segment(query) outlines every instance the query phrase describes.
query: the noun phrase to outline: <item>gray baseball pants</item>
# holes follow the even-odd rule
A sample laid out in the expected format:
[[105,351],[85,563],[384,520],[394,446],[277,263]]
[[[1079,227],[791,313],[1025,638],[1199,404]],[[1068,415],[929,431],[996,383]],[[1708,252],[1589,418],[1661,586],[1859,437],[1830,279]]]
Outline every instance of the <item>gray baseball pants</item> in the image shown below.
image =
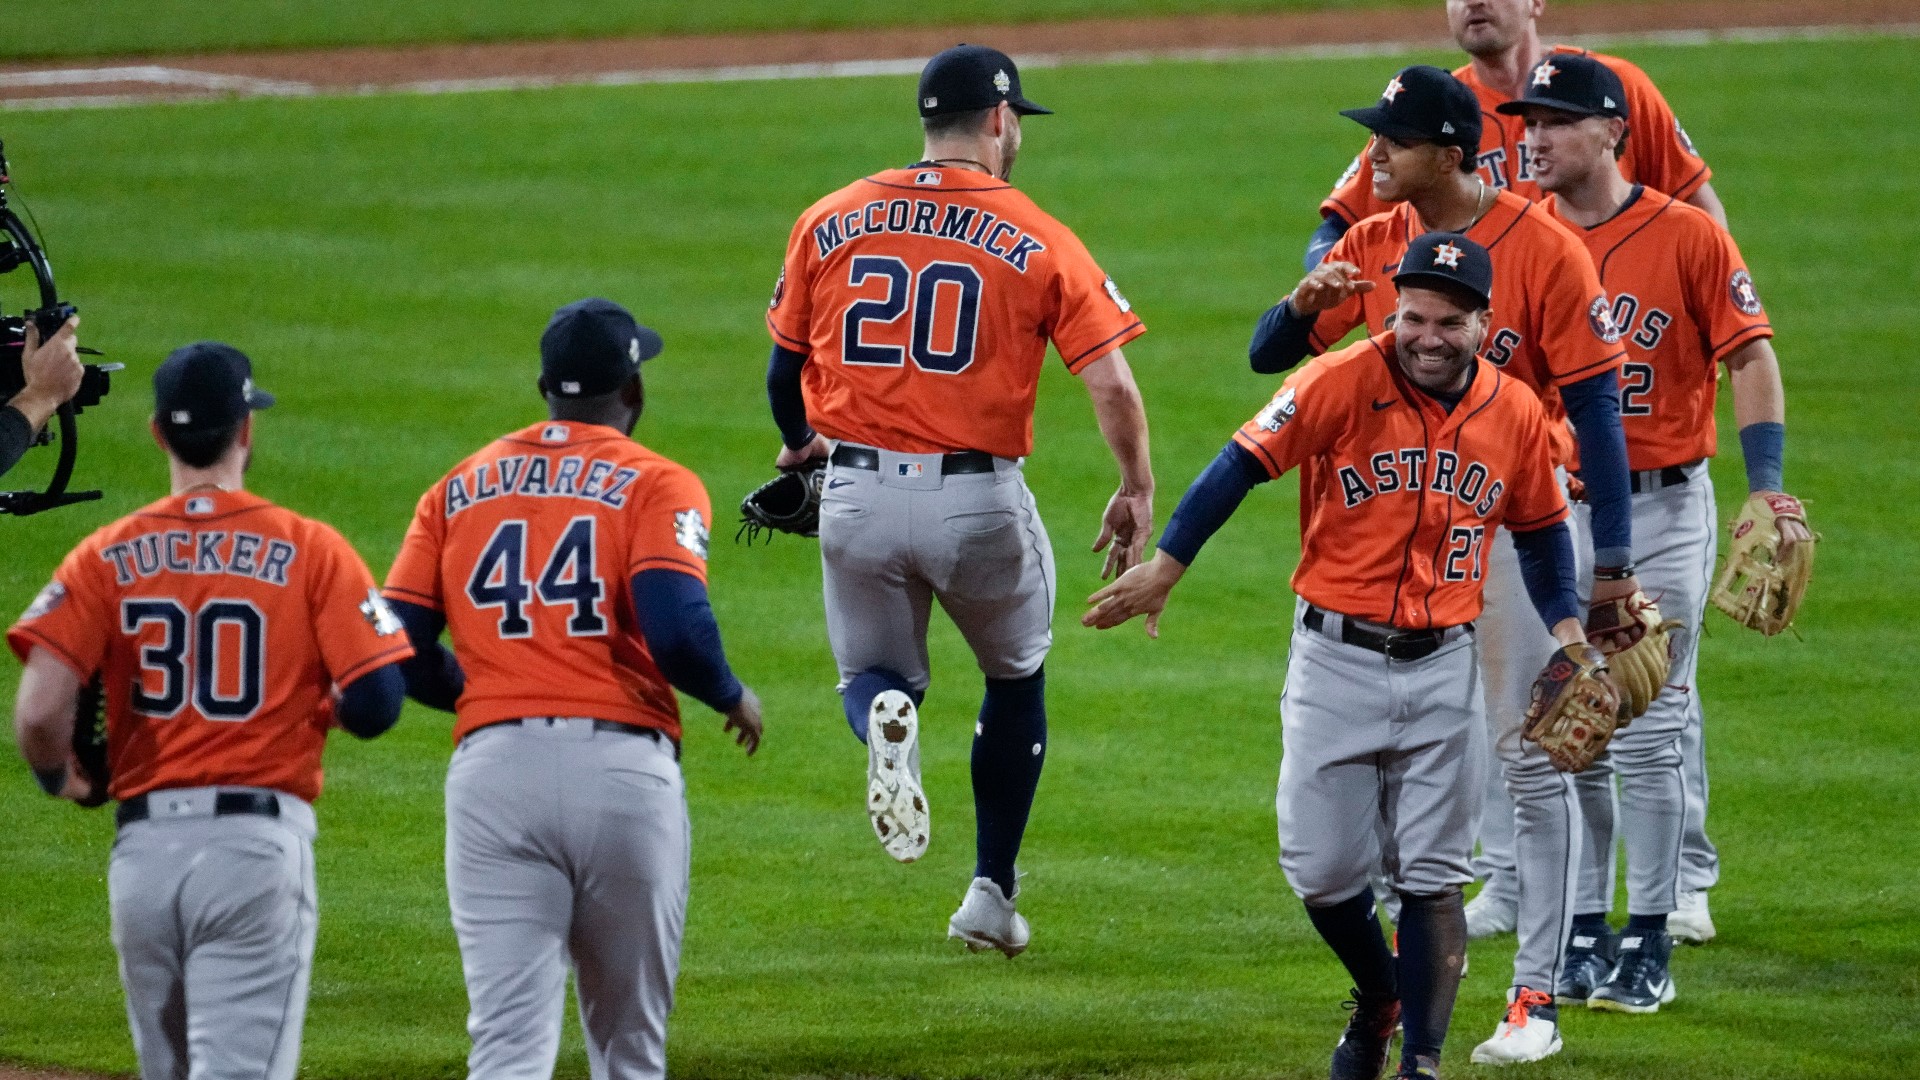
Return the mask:
[[596,730],[591,719],[535,718],[474,731],[460,742],[449,767],[445,793],[447,888],[469,996],[469,1080],[545,1080],[552,1075],[558,1050],[567,970],[574,972],[593,1080],[658,1080],[665,1075],[665,1040],[685,921],[690,845],[683,781],[671,745],[647,736]]
[[[1481,661],[1486,683],[1488,733],[1504,779],[1504,794],[1511,811],[1518,944],[1512,984],[1552,993],[1560,975],[1573,915],[1580,856],[1580,806],[1571,776],[1556,771],[1538,746],[1520,737],[1533,683],[1558,645],[1543,624],[1525,589],[1511,535],[1503,528],[1493,541],[1485,588],[1485,608],[1480,619]],[[1577,577],[1583,584],[1591,578],[1591,543],[1584,519],[1578,514],[1571,520]],[[1480,830],[1484,842],[1489,814],[1503,811],[1482,805]]]
[[966,640],[985,676],[996,679],[1025,679],[1040,668],[1050,648],[1056,569],[1048,536],[1017,460],[995,458],[993,472],[942,475],[940,454],[906,454],[880,449],[877,470],[830,465],[822,492],[820,534],[827,629],[843,687],[863,671],[879,667],[899,674],[916,690],[930,685],[926,629],[935,598]]
[[1681,883],[1683,842],[1689,821],[1705,818],[1692,812],[1686,778],[1688,732],[1702,729],[1702,711],[1697,682],[1698,637],[1715,563],[1716,529],[1713,492],[1704,462],[1690,469],[1686,483],[1632,495],[1634,558],[1643,590],[1658,603],[1663,615],[1687,624],[1673,633],[1673,661],[1666,688],[1651,702],[1648,712],[1617,733],[1606,753],[1576,779],[1585,825],[1578,907],[1579,912],[1611,912],[1614,902],[1616,825],[1627,850],[1629,914],[1654,915],[1673,912]]
[[1370,873],[1381,867],[1393,888],[1410,894],[1433,895],[1471,881],[1472,826],[1487,759],[1478,649],[1473,632],[1458,627],[1434,653],[1409,662],[1337,640],[1341,616],[1330,615],[1319,633],[1304,628],[1306,602],[1298,600],[1284,689],[1280,702],[1283,750],[1276,800],[1281,866],[1291,888],[1306,905],[1326,906],[1349,899],[1367,886]]
[[150,818],[121,826],[113,846],[108,877],[113,942],[118,953],[128,1015],[142,1080],[292,1080],[298,1063],[317,921],[312,845],[316,822],[309,804],[279,791],[280,817],[213,814],[216,792],[263,789],[202,787],[149,793]]

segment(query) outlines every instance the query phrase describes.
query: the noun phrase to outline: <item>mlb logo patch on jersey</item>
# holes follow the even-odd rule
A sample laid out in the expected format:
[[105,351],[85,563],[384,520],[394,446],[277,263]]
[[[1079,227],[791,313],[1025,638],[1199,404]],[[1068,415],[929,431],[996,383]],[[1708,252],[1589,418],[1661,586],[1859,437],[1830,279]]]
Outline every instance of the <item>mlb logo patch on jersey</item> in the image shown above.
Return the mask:
[[381,637],[392,636],[403,632],[404,625],[377,589],[369,589],[367,598],[359,606],[359,610],[377,635]]
[[555,423],[545,426],[541,433],[541,441],[549,443],[563,443],[567,441],[570,435],[568,425]]
[[1759,316],[1763,309],[1756,290],[1748,271],[1743,268],[1734,273],[1730,280],[1730,295],[1735,306],[1743,313],[1749,316]]
[[202,496],[189,499],[184,506],[185,513],[191,516],[204,516],[214,512],[214,500],[209,497]]
[[924,472],[924,466],[918,462],[896,462],[897,475],[902,478],[920,478]]
[[1617,344],[1621,338],[1621,333],[1612,316],[1612,308],[1604,295],[1595,298],[1589,308],[1590,327],[1597,338],[1609,345]]
[[704,561],[709,557],[710,532],[700,511],[695,507],[675,513],[675,542]]
[[1263,429],[1270,432],[1278,432],[1296,413],[1295,390],[1289,386],[1273,399],[1256,417],[1256,423]]
[[938,171],[924,171],[916,174],[914,182],[918,185],[925,186],[938,186],[942,180],[942,174]]

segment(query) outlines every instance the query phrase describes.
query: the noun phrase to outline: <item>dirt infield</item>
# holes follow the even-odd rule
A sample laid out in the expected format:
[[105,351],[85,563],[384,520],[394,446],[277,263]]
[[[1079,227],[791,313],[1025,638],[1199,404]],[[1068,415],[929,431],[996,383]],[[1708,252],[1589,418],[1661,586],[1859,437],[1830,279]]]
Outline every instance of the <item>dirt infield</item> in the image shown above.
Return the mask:
[[[1377,46],[1392,43],[1445,43],[1447,35],[1440,4],[1417,9],[1070,21],[1043,24],[798,32],[596,40],[121,57],[0,67],[0,106],[58,108],[239,96],[278,96],[395,91],[438,92],[585,82],[633,82],[887,72],[962,39],[1001,42],[1021,57],[1088,58],[1117,54],[1178,55],[1215,50],[1243,51]],[[1920,0],[1639,0],[1550,7],[1542,26],[1551,38],[1757,28],[1913,26],[1920,23]]]

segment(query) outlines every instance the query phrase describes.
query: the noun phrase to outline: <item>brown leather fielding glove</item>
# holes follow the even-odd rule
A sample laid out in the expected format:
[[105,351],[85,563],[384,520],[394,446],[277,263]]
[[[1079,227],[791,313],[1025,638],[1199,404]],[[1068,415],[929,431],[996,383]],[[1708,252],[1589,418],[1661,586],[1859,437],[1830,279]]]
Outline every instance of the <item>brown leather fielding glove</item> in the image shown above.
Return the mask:
[[1622,696],[1623,722],[1642,716],[1665,685],[1671,666],[1671,632],[1684,626],[1677,620],[1663,620],[1655,603],[1637,589],[1632,595],[1591,605],[1585,629],[1588,640],[1603,654]]
[[1620,695],[1610,676],[1605,657],[1590,642],[1561,647],[1551,658],[1531,688],[1531,701],[1525,717],[1522,737],[1541,746],[1557,770],[1574,774],[1587,768],[1606,748],[1620,722]]
[[1783,558],[1780,552],[1780,536],[1776,519],[1789,518],[1808,524],[1801,501],[1785,493],[1753,493],[1730,525],[1728,554],[1710,594],[1711,603],[1739,623],[1768,637],[1779,633],[1790,625],[1809,585],[1818,533],[1809,541],[1797,542]]

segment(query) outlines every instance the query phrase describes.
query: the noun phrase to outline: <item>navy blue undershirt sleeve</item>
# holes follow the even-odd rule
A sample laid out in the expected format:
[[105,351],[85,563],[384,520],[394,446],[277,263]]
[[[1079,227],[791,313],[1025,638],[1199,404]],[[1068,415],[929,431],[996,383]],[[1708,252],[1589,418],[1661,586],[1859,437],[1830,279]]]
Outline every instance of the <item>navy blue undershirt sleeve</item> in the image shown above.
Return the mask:
[[10,406],[0,407],[0,475],[4,475],[31,447],[34,432],[23,413]]
[[1310,238],[1306,247],[1303,261],[1305,269],[1310,272],[1317,267],[1345,233],[1349,230],[1350,226],[1343,218],[1336,214],[1329,214],[1324,216],[1321,223]]
[[1774,422],[1759,422],[1740,428],[1739,435],[1750,492],[1765,491],[1783,491],[1784,424]]
[[371,739],[389,730],[398,720],[405,699],[406,681],[401,668],[403,661],[396,661],[371,670],[342,688],[335,715],[341,727],[360,739]]
[[1184,565],[1191,565],[1200,548],[1231,516],[1251,489],[1271,478],[1254,456],[1236,443],[1229,442],[1186,491],[1168,523],[1157,545],[1158,549]]
[[441,711],[452,712],[464,688],[464,674],[452,652],[438,641],[445,627],[444,616],[438,611],[402,600],[389,599],[388,603],[402,622],[415,653],[413,657],[399,662],[398,666],[404,681],[406,695],[419,703]]
[[630,586],[638,624],[657,668],[674,687],[723,714],[737,707],[745,690],[728,665],[705,585],[693,575],[670,569],[650,569],[634,575]]
[[1610,370],[1559,388],[1567,411],[1575,429],[1581,464],[1580,475],[1591,512],[1595,565],[1610,568],[1625,566],[1632,561],[1631,511],[1626,448],[1620,417],[1619,389],[1616,374]]
[[1511,533],[1528,596],[1549,630],[1565,618],[1582,619],[1582,610],[1579,602],[1571,530],[1563,521],[1537,530]]
[[811,442],[815,435],[807,420],[801,384],[801,372],[807,358],[805,354],[775,344],[772,348],[766,379],[766,390],[773,417],[786,447],[797,451]]
[[1263,313],[1256,327],[1248,352],[1252,371],[1262,374],[1277,374],[1291,369],[1312,352],[1309,337],[1315,319],[1295,315],[1288,298]]

